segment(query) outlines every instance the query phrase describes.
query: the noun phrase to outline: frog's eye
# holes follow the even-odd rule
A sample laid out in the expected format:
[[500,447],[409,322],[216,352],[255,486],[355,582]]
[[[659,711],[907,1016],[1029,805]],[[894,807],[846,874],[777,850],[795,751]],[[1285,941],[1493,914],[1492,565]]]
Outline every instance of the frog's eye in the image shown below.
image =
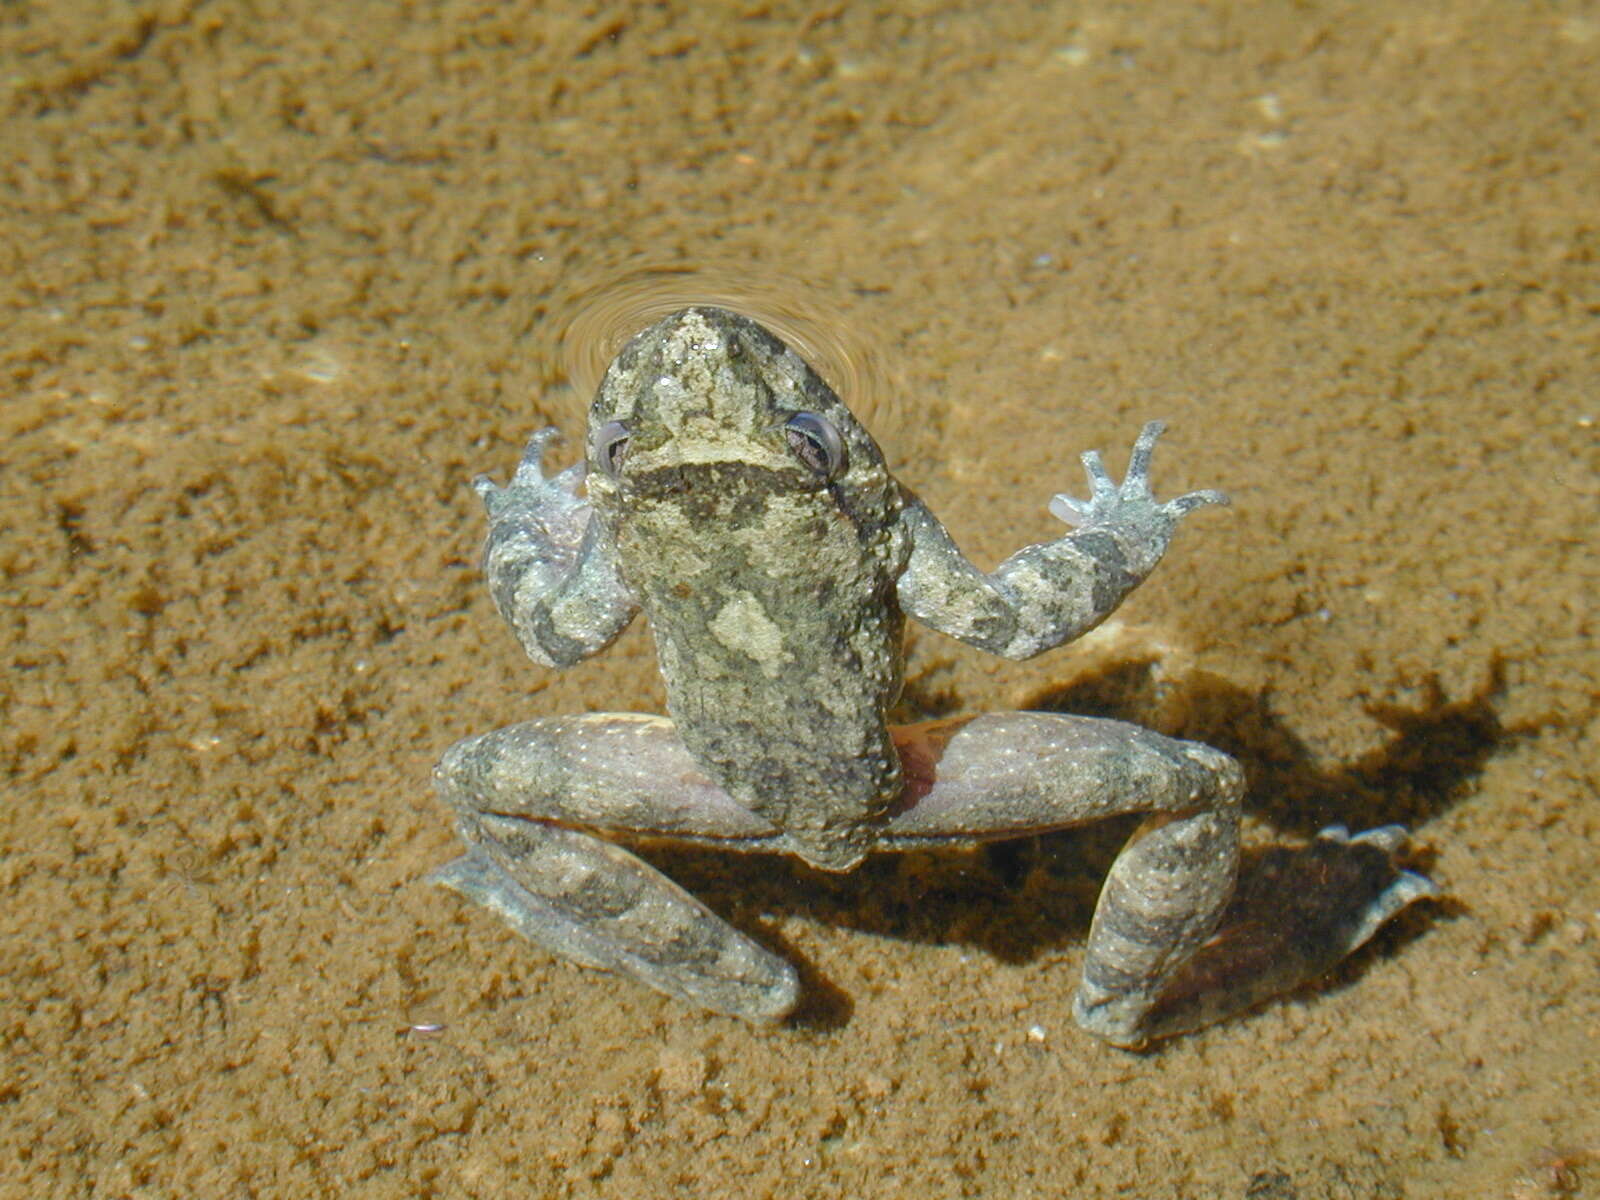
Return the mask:
[[824,480],[833,480],[845,469],[846,453],[844,442],[834,425],[819,415],[808,412],[800,412],[789,418],[783,428],[789,448],[806,467]]
[[613,420],[601,426],[591,437],[591,456],[603,473],[613,478],[619,475],[623,465],[631,434],[625,423]]

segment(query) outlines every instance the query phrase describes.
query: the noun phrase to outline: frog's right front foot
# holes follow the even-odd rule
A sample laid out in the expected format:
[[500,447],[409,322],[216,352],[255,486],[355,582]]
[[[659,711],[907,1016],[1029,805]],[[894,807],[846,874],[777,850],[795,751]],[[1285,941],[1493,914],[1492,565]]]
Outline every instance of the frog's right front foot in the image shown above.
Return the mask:
[[1161,421],[1150,421],[1143,427],[1131,454],[1127,472],[1120,486],[1112,479],[1097,451],[1088,451],[1081,455],[1092,493],[1086,501],[1067,494],[1055,495],[1048,506],[1052,514],[1083,532],[1108,534],[1117,544],[1117,556],[1135,576],[1142,578],[1151,571],[1164,553],[1180,519],[1199,507],[1230,504],[1229,496],[1219,490],[1207,489],[1187,493],[1166,501],[1157,501],[1150,483],[1150,466],[1155,446],[1165,427]]

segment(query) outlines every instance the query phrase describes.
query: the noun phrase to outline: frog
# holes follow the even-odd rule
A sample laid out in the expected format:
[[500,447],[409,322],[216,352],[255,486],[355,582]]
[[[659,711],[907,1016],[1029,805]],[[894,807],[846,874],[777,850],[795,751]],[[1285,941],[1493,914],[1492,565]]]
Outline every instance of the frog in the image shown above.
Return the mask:
[[791,856],[822,872],[848,872],[874,853],[957,847],[1059,831],[1125,813],[1145,816],[1111,864],[1091,921],[1071,1014],[1088,1034],[1129,1050],[1210,1024],[1318,977],[1363,944],[1398,911],[1436,890],[1428,878],[1400,866],[1408,834],[1393,824],[1355,835],[1331,826],[1296,853],[1258,909],[1282,916],[1276,936],[1257,915],[1232,939],[1219,929],[1239,872],[1244,770],[1225,752],[1120,720],[1055,712],[988,712],[897,724],[907,619],[1005,660],[1027,660],[1095,629],[1154,570],[1185,515],[1229,502],[1217,489],[1157,500],[1149,473],[1162,422],[1144,424],[1119,483],[1094,450],[1082,454],[1089,496],[1055,495],[1048,508],[1069,531],[1015,552],[990,573],[975,567],[927,505],[893,475],[878,444],[816,370],[757,319],[704,303],[664,316],[626,341],[598,384],[581,461],[546,474],[553,427],[534,432],[508,485],[475,479],[489,524],[481,565],[495,607],[536,664],[563,669],[606,649],[642,610],[649,623],[666,695],[666,714],[627,712],[544,716],[457,742],[440,759],[434,781],[467,850],[432,876],[542,948],[583,966],[621,973],[684,1003],[760,1025],[790,1019],[803,999],[797,970],[632,851],[659,841]]

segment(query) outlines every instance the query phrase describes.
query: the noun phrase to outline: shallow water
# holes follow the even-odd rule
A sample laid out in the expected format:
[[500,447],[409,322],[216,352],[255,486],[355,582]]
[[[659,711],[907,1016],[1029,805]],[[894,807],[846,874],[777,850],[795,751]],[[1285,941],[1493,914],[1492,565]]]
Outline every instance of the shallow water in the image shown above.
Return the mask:
[[[1311,6],[949,7],[523,13],[511,6],[372,9],[350,26],[322,6],[97,6],[67,2],[8,11],[0,55],[8,63],[0,560],[4,565],[0,954],[0,1196],[693,1196],[1585,1196],[1600,1181],[1600,1020],[1594,681],[1596,333],[1600,19],[1588,8]],[[1159,572],[1087,643],[1014,666],[914,633],[906,705],[917,713],[1051,706],[1114,714],[1224,746],[1250,767],[1253,843],[1303,838],[1325,823],[1407,823],[1448,902],[1408,914],[1324,986],[1137,1057],[1076,1034],[1067,1010],[1093,899],[1118,830],[1046,838],[1003,852],[877,860],[849,878],[699,852],[658,859],[716,908],[803,964],[813,1002],[795,1026],[759,1032],[549,958],[421,879],[457,849],[427,774],[453,739],[538,714],[661,705],[646,632],[562,675],[523,662],[479,583],[473,473],[509,474],[526,434],[556,419],[575,454],[587,383],[619,321],[593,310],[662,268],[693,268],[715,292],[799,313],[864,379],[832,369],[901,472],[983,565],[1054,531],[1049,495],[1082,488],[1078,453],[1098,446],[1117,470],[1144,419],[1169,421],[1155,476],[1163,493],[1223,485],[1235,507],[1191,517]]]

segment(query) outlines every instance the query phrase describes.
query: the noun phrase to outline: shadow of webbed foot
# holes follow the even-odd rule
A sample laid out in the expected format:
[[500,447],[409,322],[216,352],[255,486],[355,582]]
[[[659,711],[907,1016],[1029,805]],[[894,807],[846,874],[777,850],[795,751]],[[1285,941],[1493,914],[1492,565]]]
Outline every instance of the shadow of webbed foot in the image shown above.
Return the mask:
[[1410,842],[1405,828],[1390,824],[1352,836],[1344,826],[1328,826],[1301,849],[1274,848],[1266,852],[1245,876],[1215,935],[1196,952],[1141,1023],[1135,1045],[1200,1028],[1256,1006],[1326,974],[1366,942],[1390,919],[1413,902],[1438,895],[1439,890],[1429,879],[1396,864]]

